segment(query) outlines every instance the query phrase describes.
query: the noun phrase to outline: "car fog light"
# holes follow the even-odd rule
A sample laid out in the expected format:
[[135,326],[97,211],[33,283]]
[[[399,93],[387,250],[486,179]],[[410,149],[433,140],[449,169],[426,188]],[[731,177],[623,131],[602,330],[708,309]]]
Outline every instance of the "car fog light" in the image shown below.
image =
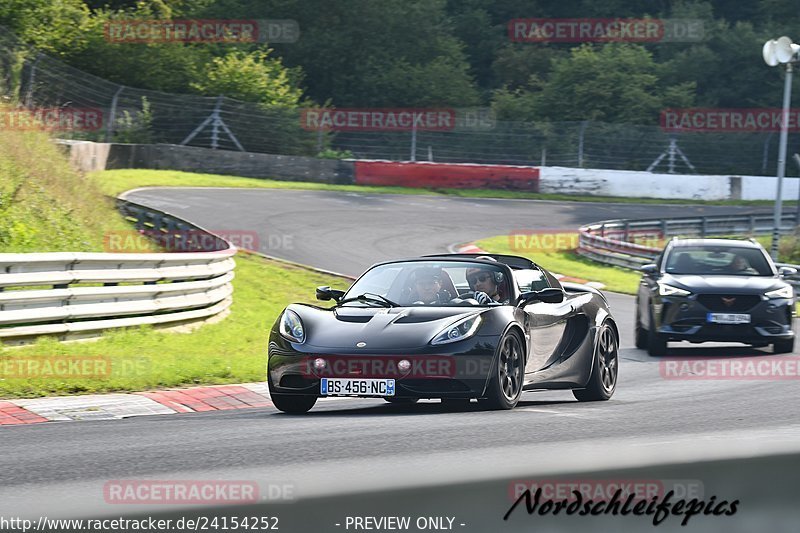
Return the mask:
[[318,358],[314,360],[314,368],[318,370],[324,369],[327,365],[326,361],[322,358]]
[[411,364],[410,361],[404,359],[398,362],[398,369],[403,372],[407,371],[411,368]]

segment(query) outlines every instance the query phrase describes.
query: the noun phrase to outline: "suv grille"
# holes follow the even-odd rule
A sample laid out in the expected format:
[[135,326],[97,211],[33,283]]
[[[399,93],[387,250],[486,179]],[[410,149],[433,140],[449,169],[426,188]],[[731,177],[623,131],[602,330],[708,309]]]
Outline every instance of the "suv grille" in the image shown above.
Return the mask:
[[759,295],[744,295],[707,294],[703,295],[699,295],[697,299],[704,306],[712,311],[721,312],[740,312],[749,310],[760,302],[761,298]]

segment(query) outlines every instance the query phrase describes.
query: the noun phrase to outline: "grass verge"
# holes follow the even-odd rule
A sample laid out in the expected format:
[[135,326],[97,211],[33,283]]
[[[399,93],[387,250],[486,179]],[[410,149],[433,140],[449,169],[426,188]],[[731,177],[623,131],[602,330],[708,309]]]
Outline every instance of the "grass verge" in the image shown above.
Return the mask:
[[[382,194],[434,195],[479,198],[529,199],[558,201],[573,201],[603,203],[668,204],[737,205],[773,205],[768,201],[721,200],[717,201],[682,200],[669,200],[649,198],[634,198],[533,193],[529,192],[488,189],[462,189],[440,188],[435,189],[383,186],[344,185],[251,178],[212,174],[193,173],[167,170],[122,169],[97,172],[96,178],[105,193],[114,196],[131,189],[139,187],[161,186],[178,187],[223,187],[337,191]],[[791,201],[784,204],[791,205]]]

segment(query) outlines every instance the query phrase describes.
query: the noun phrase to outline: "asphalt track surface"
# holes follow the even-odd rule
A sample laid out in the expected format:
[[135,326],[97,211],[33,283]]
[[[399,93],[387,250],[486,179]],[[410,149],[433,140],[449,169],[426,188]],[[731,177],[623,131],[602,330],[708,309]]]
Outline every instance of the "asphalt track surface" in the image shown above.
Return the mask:
[[[668,463],[688,464],[706,459],[760,455],[778,451],[795,451],[800,439],[800,385],[797,380],[671,380],[662,378],[658,361],[632,346],[632,297],[608,294],[622,333],[619,385],[611,402],[578,404],[569,392],[525,393],[517,409],[507,412],[483,412],[476,405],[449,409],[436,402],[423,402],[411,408],[387,405],[382,400],[336,399],[322,401],[305,417],[286,416],[272,408],[170,416],[150,416],[117,421],[92,421],[12,427],[0,431],[0,516],[115,515],[152,509],[104,503],[104,483],[119,479],[257,479],[264,495],[276,486],[291,486],[294,512],[314,513],[301,505],[304,498],[490,479],[639,467]],[[128,199],[163,209],[212,230],[257,231],[263,253],[355,276],[372,263],[389,258],[445,251],[449,245],[522,229],[567,228],[602,219],[735,213],[749,208],[544,202],[298,191],[223,189],[154,189],[135,192]],[[769,350],[730,345],[694,346],[675,343],[671,355],[702,356],[720,359],[769,354]],[[757,517],[743,512],[736,521],[707,521],[708,530],[748,531]],[[337,524],[349,511],[326,509],[320,530],[346,531]],[[738,496],[735,485],[718,486],[705,480],[721,498]],[[460,531],[478,531],[468,509],[462,510]],[[497,516],[499,532],[504,506],[488,504],[481,516]],[[629,518],[625,528],[653,528],[647,519]],[[395,513],[414,515],[410,500],[398,500]],[[700,471],[686,470],[679,475],[704,482]],[[573,517],[572,527],[583,523]]]

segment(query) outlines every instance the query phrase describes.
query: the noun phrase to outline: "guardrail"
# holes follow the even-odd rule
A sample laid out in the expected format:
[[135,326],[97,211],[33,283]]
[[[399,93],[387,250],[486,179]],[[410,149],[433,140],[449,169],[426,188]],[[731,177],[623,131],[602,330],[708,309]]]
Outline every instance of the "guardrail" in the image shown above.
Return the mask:
[[[652,262],[663,249],[661,241],[673,236],[696,237],[771,234],[773,227],[773,214],[720,215],[695,217],[683,217],[670,219],[610,220],[586,225],[579,228],[578,254],[597,262],[637,270],[643,265]],[[794,232],[796,224],[800,223],[795,214],[784,214],[781,223],[781,232],[785,234]],[[800,289],[800,274],[786,279]],[[800,265],[776,263],[777,266],[786,266],[796,268],[800,273]],[[657,246],[651,245],[658,242]]]
[[[209,251],[181,253],[48,253],[0,254],[0,341],[21,343],[40,335],[58,335],[60,340],[97,335],[104,329],[150,324],[174,326],[208,319],[227,310],[232,302],[235,248],[226,241],[180,219],[147,207],[119,199],[118,207],[137,229],[171,238],[188,234],[189,239],[203,237],[203,246]],[[190,242],[185,249],[193,249]]]

